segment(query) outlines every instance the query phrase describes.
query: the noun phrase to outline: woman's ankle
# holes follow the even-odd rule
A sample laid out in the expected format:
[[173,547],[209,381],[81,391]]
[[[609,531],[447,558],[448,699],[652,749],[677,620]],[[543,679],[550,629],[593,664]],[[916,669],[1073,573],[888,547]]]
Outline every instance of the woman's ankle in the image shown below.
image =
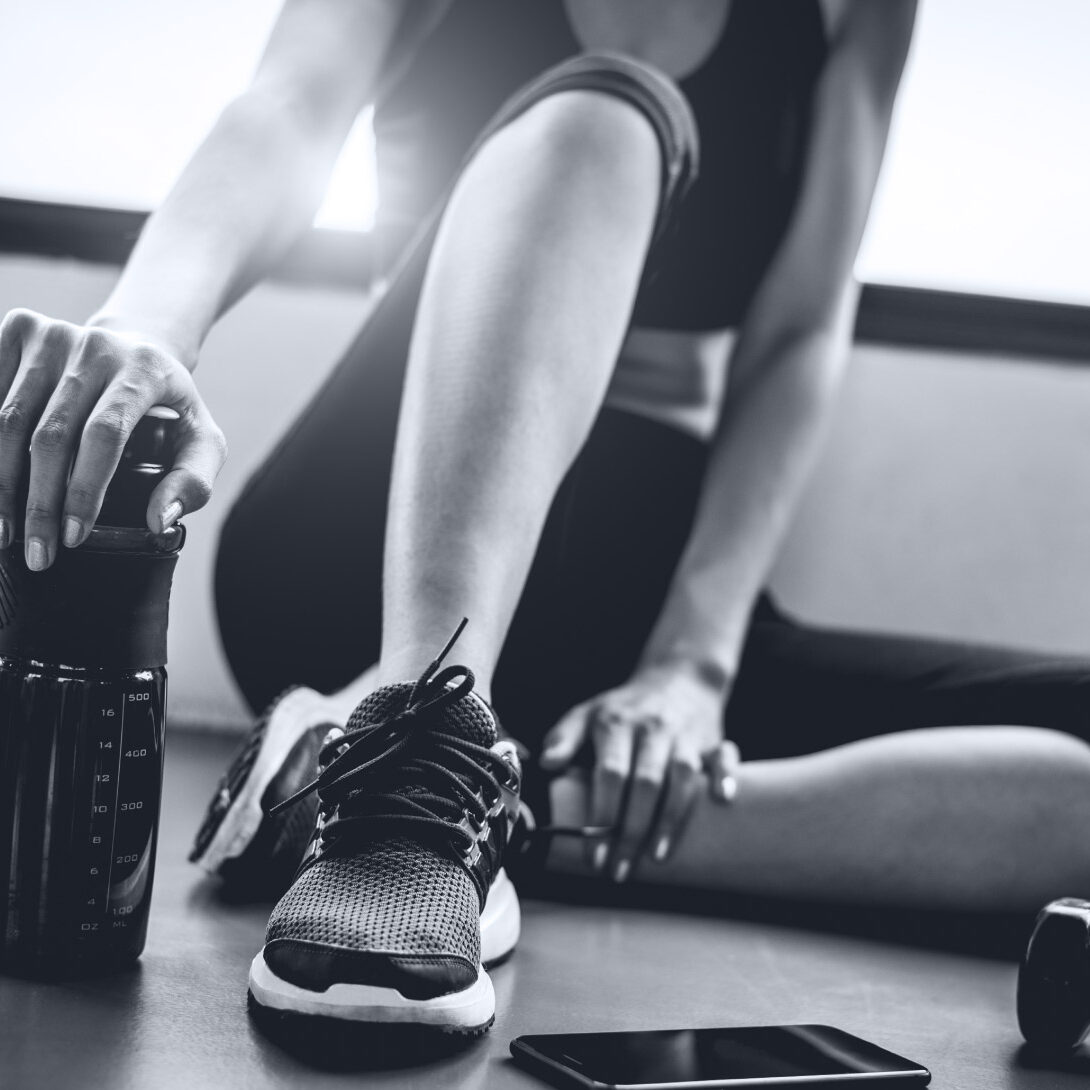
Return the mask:
[[329,694],[329,698],[337,704],[348,708],[348,714],[361,701],[379,687],[380,683],[377,679],[378,675],[378,663],[369,667],[365,671],[342,688]]
[[[416,680],[434,659],[442,646],[406,647],[396,652],[384,653],[374,668],[374,688]],[[483,668],[480,664],[484,656],[471,654],[459,654],[456,646],[447,656],[440,669],[453,665],[463,665],[472,671],[474,680],[474,691],[487,701],[491,701],[492,670]]]

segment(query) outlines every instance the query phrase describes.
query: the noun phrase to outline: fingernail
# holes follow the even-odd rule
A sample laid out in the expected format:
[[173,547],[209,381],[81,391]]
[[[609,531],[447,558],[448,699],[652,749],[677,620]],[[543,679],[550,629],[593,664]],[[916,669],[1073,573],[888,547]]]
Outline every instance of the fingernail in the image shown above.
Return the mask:
[[630,860],[622,859],[616,865],[614,872],[614,880],[619,883],[624,882],[630,872],[631,866]]
[[720,787],[722,799],[726,802],[732,802],[737,794],[737,782],[734,777],[727,775],[722,778]]
[[9,521],[5,518],[0,518],[0,549],[5,549],[9,547],[11,543],[11,530]]
[[595,847],[593,855],[593,865],[596,870],[601,870],[604,866],[607,859],[609,847],[607,843],[601,842]]
[[81,521],[71,516],[67,516],[64,521],[63,534],[63,540],[65,547],[72,548],[79,544],[83,535],[83,525]]
[[664,836],[657,843],[654,849],[653,857],[656,861],[660,862],[664,860],[668,854],[670,846],[670,842],[668,837]]
[[183,512],[182,504],[176,500],[166,506],[162,511],[160,516],[161,524],[161,528],[163,532],[170,528],[181,516]]
[[44,543],[41,539],[34,537],[28,540],[26,544],[26,564],[32,571],[43,571],[48,565],[48,554]]

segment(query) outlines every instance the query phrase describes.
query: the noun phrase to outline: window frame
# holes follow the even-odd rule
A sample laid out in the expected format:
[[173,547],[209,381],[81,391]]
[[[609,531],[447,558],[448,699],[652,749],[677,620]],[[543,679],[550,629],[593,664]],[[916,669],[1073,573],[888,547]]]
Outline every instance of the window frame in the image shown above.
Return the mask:
[[[863,284],[854,338],[863,342],[1085,364],[1090,363],[1090,306],[907,286],[870,283]],[[149,213],[7,197],[0,197],[0,254],[51,257],[119,266],[126,260]],[[375,286],[410,240],[412,231],[379,227],[369,232],[312,228],[269,275],[274,281],[364,291]]]

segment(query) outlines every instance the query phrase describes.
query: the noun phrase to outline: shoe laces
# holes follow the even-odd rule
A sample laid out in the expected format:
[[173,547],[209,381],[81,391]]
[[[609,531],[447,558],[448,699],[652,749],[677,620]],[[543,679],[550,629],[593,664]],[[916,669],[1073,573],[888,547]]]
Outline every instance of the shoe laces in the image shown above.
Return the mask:
[[354,844],[401,833],[450,843],[457,851],[471,852],[484,825],[514,784],[515,773],[505,759],[493,750],[443,728],[443,711],[466,697],[474,687],[474,675],[467,666],[453,665],[439,669],[467,622],[464,618],[443,649],[416,680],[403,708],[329,733],[319,753],[319,776],[269,811],[275,814],[317,790],[322,852],[339,842]]

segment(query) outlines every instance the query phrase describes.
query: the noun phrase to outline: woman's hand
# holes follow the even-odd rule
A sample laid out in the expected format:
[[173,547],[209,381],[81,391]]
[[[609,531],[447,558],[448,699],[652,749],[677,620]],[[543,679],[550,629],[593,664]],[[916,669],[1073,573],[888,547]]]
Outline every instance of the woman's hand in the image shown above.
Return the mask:
[[225,439],[199,395],[190,372],[169,349],[138,333],[75,325],[22,309],[7,313],[0,330],[0,549],[11,545],[19,520],[16,508],[19,483],[29,455],[30,468],[24,539],[27,565],[34,570],[47,569],[55,558],[59,539],[68,547],[78,546],[91,530],[125,445],[136,423],[155,405],[165,405],[180,414],[174,466],[152,493],[147,510],[148,528],[159,532],[206,503],[226,456]]
[[610,838],[591,843],[589,864],[599,871],[609,867],[614,880],[622,882],[647,850],[658,863],[669,858],[703,782],[702,769],[708,765],[713,796],[728,803],[737,789],[733,774],[740,759],[736,745],[722,738],[723,714],[728,693],[725,688],[706,679],[695,665],[682,661],[641,667],[630,681],[572,709],[546,736],[540,763],[546,770],[558,770],[571,762],[589,735],[593,743],[595,764],[592,776],[588,823],[613,828],[611,853]]

